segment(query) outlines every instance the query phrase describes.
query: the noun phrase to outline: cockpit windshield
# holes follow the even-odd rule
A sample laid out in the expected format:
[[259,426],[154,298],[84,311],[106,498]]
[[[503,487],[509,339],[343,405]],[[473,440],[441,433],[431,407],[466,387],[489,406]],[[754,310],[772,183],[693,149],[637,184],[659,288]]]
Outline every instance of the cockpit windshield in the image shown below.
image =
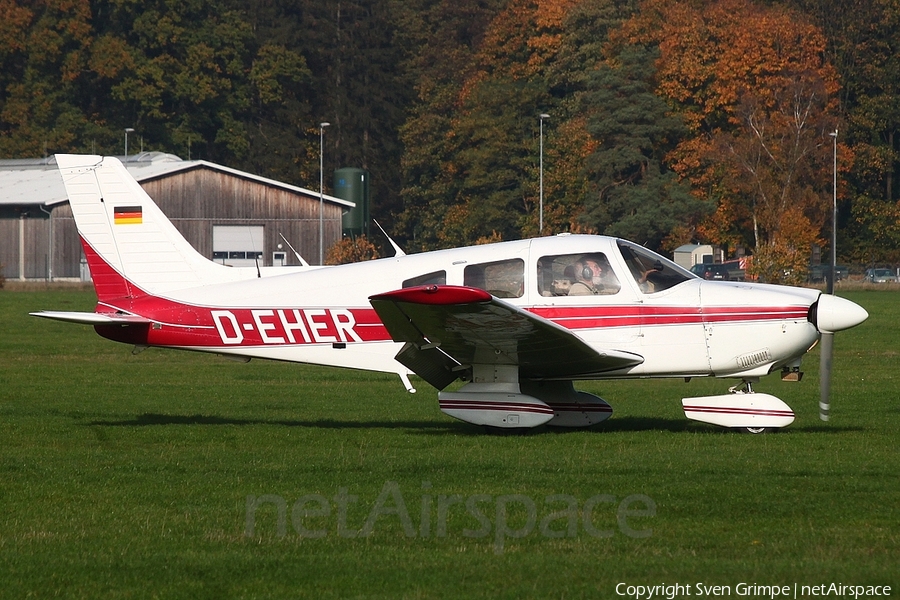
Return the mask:
[[650,294],[666,290],[695,277],[688,271],[671,261],[646,249],[626,241],[618,240],[618,247],[632,275],[643,293]]

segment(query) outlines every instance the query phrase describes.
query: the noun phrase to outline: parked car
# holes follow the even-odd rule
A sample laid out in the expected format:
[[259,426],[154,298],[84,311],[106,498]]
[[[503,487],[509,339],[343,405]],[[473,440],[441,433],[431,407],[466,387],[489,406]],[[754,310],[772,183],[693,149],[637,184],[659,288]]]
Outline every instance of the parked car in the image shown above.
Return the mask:
[[897,283],[899,280],[895,272],[887,268],[876,268],[874,269],[867,269],[865,277],[865,281],[872,283]]
[[730,279],[729,270],[726,265],[718,264],[697,264],[690,268],[693,273],[707,280],[718,280],[729,281]]
[[[809,282],[818,282],[825,281],[826,275],[830,273],[831,265],[825,264],[821,265],[814,265],[809,268]],[[841,281],[847,278],[849,273],[848,267],[843,265],[836,265],[835,270],[835,277],[836,281]]]

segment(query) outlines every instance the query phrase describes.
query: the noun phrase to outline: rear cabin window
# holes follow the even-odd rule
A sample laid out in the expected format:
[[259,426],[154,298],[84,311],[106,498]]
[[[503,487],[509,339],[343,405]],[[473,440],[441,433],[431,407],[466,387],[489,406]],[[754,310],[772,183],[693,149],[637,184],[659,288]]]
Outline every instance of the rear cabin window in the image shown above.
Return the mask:
[[446,271],[441,270],[411,278],[403,281],[402,286],[404,288],[414,287],[424,285],[446,285]]
[[522,297],[524,290],[524,261],[519,258],[495,262],[469,265],[464,268],[464,285],[485,290],[498,298],[517,298]]
[[614,295],[620,291],[621,285],[604,253],[588,253],[544,256],[539,259],[537,266],[538,293],[542,296]]
[[624,259],[632,275],[643,293],[648,294],[659,292],[675,286],[694,277],[691,273],[678,265],[646,249],[624,241],[619,241],[618,245]]

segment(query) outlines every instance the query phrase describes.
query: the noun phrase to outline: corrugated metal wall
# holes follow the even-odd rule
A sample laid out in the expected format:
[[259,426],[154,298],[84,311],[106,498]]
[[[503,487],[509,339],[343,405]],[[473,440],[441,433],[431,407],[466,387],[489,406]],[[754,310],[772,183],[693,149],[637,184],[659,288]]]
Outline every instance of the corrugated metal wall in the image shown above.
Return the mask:
[[[143,181],[142,186],[190,243],[207,258],[212,258],[212,234],[214,225],[262,225],[265,229],[263,266],[272,265],[272,253],[277,251],[281,233],[307,261],[313,264],[318,263],[319,198],[306,196],[206,168],[196,168],[150,181]],[[53,278],[79,278],[81,273],[81,249],[70,207],[66,204],[52,209],[52,219],[35,207],[23,221],[25,247],[24,276],[28,279],[47,279],[50,266]],[[0,218],[0,263],[3,275],[9,279],[20,279],[20,224],[18,218]],[[323,211],[325,250],[340,240],[342,207],[325,202]],[[286,246],[279,251],[287,251],[287,265],[299,263]],[[50,228],[54,239],[50,245]]]

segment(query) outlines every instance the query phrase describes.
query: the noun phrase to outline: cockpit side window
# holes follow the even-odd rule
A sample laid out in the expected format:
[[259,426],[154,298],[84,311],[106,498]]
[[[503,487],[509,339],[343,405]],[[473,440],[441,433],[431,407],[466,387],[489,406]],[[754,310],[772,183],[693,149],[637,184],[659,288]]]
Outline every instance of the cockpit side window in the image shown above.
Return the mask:
[[617,245],[632,275],[643,293],[648,294],[659,292],[675,286],[694,277],[693,275],[678,265],[644,248],[620,240]]
[[485,290],[498,298],[518,298],[523,296],[524,290],[524,261],[520,258],[501,261],[469,265],[464,268],[464,285]]
[[446,271],[441,270],[411,278],[403,281],[402,286],[404,288],[413,287],[423,285],[442,285],[446,284]]
[[538,291],[541,296],[611,295],[620,292],[621,285],[606,256],[599,253],[555,255],[541,257],[537,264],[537,273]]

